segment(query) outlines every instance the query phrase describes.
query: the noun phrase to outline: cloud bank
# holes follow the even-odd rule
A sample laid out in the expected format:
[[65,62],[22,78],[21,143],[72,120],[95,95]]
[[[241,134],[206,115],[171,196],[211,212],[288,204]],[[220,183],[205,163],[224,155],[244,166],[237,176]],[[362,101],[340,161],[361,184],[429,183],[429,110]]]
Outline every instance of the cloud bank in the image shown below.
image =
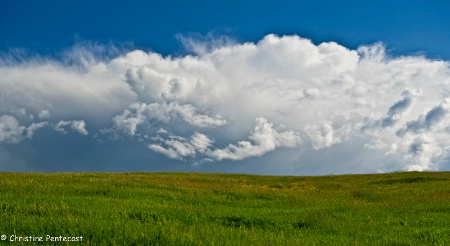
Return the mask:
[[[34,57],[18,61],[3,56],[0,63],[0,170],[50,171],[57,170],[95,170],[104,171],[127,170],[173,170],[216,171],[273,174],[312,174],[385,172],[403,170],[449,170],[450,122],[450,70],[448,61],[430,60],[423,56],[390,57],[382,44],[364,45],[354,51],[334,42],[315,44],[303,37],[268,35],[256,43],[242,43],[184,38],[181,39],[192,52],[188,55],[177,57],[164,57],[156,53],[133,50],[107,59],[86,48],[76,47],[61,59]],[[68,155],[57,155],[55,151],[62,151]]]

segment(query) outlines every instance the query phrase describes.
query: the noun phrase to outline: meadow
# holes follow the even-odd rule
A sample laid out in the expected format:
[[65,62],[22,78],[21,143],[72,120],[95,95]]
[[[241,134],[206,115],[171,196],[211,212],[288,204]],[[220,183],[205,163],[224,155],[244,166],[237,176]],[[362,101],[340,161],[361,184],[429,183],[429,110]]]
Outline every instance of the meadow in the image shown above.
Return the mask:
[[[0,244],[13,245],[322,245],[450,245],[450,172],[406,172],[399,173],[360,175],[336,175],[311,177],[184,173],[0,173]],[[74,242],[61,242],[64,238]]]

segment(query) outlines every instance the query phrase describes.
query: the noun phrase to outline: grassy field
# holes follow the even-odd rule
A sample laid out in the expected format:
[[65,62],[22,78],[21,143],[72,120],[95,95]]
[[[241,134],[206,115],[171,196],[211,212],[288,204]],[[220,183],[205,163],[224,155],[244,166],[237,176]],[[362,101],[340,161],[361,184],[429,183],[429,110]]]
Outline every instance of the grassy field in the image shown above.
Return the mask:
[[[370,175],[348,175],[313,177],[292,177],[183,173],[69,173],[47,174],[21,173],[0,173],[0,234],[3,240],[0,244],[27,245],[44,245],[48,244],[65,245],[450,245],[450,172],[424,173],[412,172]],[[79,242],[54,242],[50,240],[65,240],[61,237]],[[40,236],[43,242],[37,242]]]

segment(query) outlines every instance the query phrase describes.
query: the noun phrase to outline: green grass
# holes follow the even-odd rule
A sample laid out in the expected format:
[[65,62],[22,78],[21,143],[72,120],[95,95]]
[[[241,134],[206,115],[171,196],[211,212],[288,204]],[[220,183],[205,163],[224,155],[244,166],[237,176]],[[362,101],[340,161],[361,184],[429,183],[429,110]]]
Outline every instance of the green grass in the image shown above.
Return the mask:
[[[6,235],[7,239],[0,244],[29,245],[46,245],[46,235],[57,236],[83,236],[83,242],[58,242],[54,245],[450,245],[450,172],[421,173],[411,172],[370,175],[348,175],[313,177],[292,177],[183,173],[67,173],[49,174],[27,173],[0,173],[0,235]],[[43,237],[44,242],[9,242],[11,235],[26,237]]]

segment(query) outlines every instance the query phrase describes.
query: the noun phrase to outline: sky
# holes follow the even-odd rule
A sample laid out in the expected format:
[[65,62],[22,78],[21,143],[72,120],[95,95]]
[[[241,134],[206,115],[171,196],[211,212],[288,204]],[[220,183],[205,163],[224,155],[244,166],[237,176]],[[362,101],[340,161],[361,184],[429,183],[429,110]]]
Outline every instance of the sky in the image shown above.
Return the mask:
[[447,13],[450,5],[447,1],[373,1],[364,3],[360,1],[73,1],[19,1],[1,0],[0,5],[0,171],[49,172],[82,172],[165,171],[245,173],[272,175],[319,175],[353,173],[377,173],[399,171],[450,171],[450,66],[450,18]]

